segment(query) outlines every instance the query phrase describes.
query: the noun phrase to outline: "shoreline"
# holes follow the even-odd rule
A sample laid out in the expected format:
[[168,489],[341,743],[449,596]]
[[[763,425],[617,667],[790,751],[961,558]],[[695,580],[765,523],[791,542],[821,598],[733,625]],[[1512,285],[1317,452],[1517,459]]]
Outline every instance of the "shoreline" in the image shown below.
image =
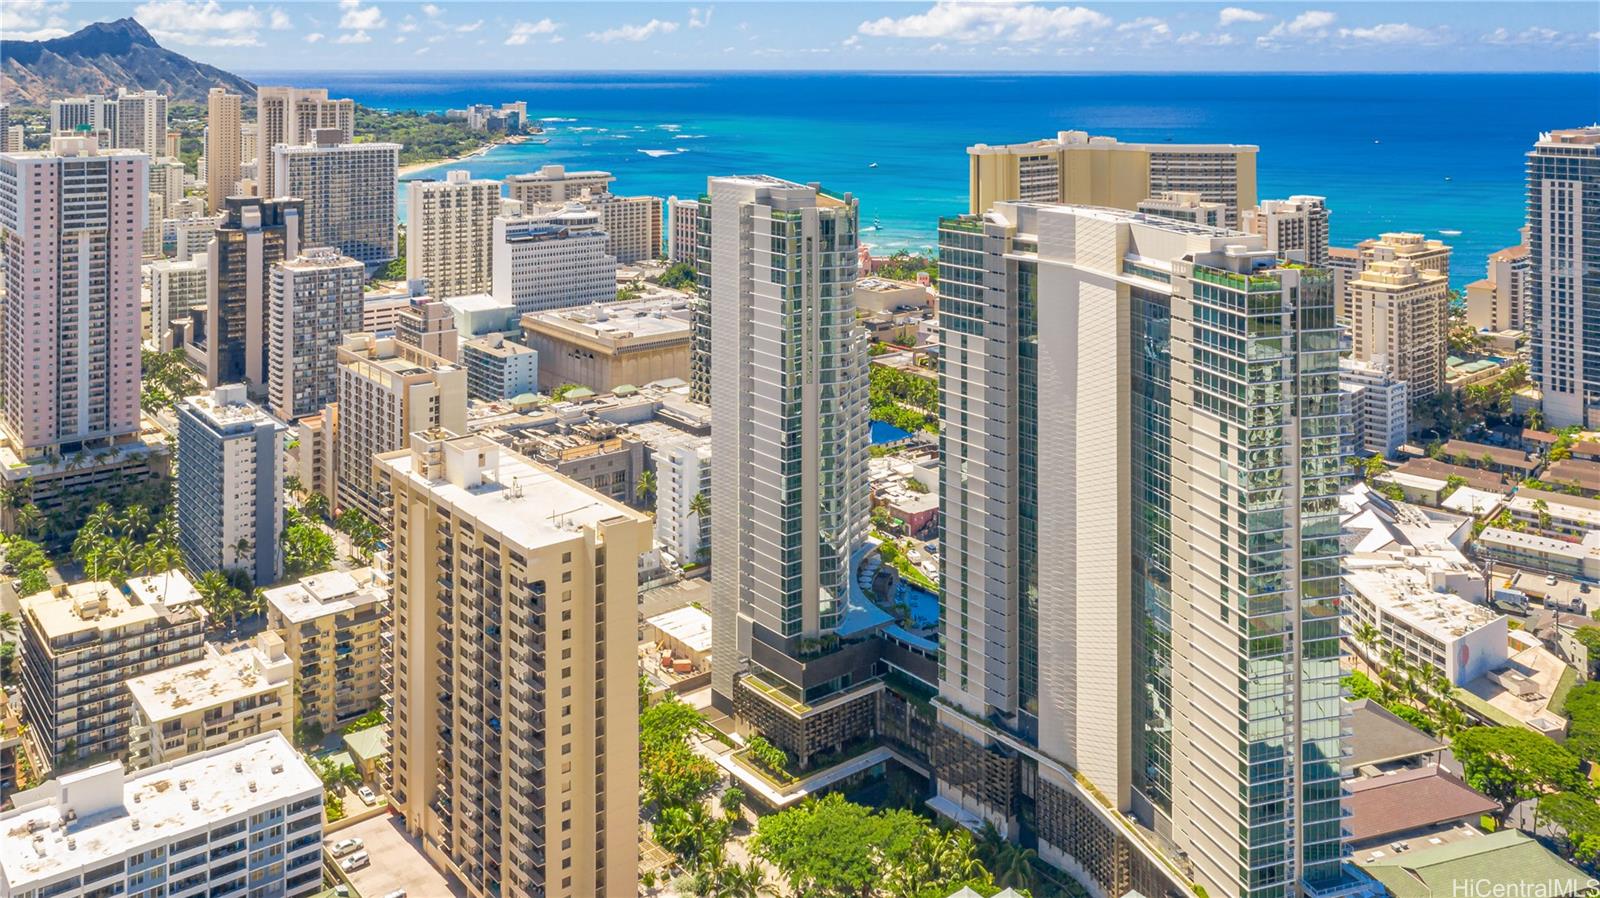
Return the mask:
[[426,170],[465,162],[485,156],[498,147],[519,144],[525,141],[521,135],[510,138],[502,138],[491,141],[470,152],[443,159],[411,163],[401,166],[397,171],[397,179]]

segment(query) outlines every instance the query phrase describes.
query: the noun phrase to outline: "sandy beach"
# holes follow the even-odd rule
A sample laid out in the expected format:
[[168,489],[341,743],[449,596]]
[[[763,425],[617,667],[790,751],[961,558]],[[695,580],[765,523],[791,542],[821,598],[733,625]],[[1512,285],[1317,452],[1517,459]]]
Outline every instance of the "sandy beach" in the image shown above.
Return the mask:
[[445,159],[403,165],[398,170],[397,176],[402,178],[420,171],[456,164],[477,157],[483,156],[501,143],[492,143],[469,153],[456,156]]

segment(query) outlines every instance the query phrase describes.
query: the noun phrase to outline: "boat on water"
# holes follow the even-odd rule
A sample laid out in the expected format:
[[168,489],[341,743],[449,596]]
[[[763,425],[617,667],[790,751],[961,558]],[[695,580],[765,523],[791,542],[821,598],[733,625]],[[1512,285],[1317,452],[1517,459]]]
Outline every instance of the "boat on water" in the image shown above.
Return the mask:
[[875,162],[871,162],[873,163],[869,163],[869,168],[877,168],[879,163]]
[[1437,232],[1444,236],[1449,236],[1453,237],[1462,235],[1462,231],[1455,229],[1442,229]]
[[538,144],[549,144],[551,139],[548,137],[534,137],[528,139],[527,143]]

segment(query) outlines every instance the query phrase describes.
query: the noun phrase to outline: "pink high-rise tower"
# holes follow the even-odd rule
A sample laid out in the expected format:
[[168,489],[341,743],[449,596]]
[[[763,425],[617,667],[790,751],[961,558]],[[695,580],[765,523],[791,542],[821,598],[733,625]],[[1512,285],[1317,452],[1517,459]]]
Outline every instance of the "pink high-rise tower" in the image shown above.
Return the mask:
[[141,241],[148,211],[148,156],[136,150],[100,150],[94,136],[57,136],[49,150],[0,154],[0,236],[5,246],[7,296],[0,331],[0,357],[4,376],[0,391],[0,428],[19,456],[31,458],[75,452],[84,447],[108,446],[139,430]]

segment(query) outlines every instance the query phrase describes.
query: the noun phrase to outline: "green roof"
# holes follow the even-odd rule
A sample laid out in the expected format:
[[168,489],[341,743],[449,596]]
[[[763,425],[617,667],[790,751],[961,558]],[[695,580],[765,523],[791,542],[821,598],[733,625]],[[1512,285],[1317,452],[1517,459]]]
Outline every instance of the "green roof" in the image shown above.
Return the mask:
[[1589,877],[1520,831],[1503,830],[1498,832],[1436,847],[1420,848],[1398,854],[1389,854],[1380,860],[1359,864],[1364,871],[1382,883],[1394,898],[1451,898],[1458,882],[1492,882],[1507,888],[1503,894],[1533,894],[1535,888],[1545,890],[1538,893],[1554,896],[1580,893],[1589,881]]
[[343,742],[351,755],[365,762],[389,754],[389,744],[387,728],[383,726],[376,726],[343,735]]

